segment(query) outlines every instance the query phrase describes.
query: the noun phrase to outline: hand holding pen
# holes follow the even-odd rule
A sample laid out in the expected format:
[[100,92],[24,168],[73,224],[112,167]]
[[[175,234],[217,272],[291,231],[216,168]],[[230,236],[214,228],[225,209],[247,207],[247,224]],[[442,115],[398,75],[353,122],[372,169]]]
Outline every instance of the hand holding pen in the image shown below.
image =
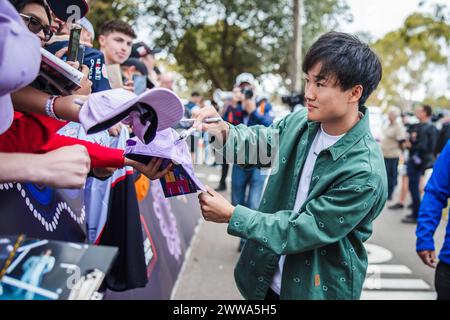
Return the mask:
[[[214,107],[206,107],[199,109],[194,110],[192,113],[192,118],[195,119],[194,123],[192,128],[188,129],[187,136],[192,133],[196,130],[202,132],[207,132],[210,136],[214,136],[219,142],[225,141],[228,134],[229,128],[228,123],[222,120],[219,114]],[[183,135],[183,136],[185,140],[185,135]]]
[[[177,143],[186,139],[196,131],[197,131],[197,129],[193,124],[192,127],[183,131],[180,135],[179,139],[175,142]],[[211,118],[205,118],[203,121],[203,123],[208,124],[220,122],[222,121],[222,118],[220,117],[213,117]],[[190,118],[192,119],[183,119],[179,122],[181,123],[182,122],[186,123],[187,122],[192,122],[194,125],[197,120],[194,118]]]

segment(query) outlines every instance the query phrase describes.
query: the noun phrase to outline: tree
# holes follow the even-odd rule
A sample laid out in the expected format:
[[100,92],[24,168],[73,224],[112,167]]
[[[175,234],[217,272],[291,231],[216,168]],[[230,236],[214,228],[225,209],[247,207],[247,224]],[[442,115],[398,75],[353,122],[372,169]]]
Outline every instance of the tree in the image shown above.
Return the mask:
[[382,61],[383,69],[383,77],[378,89],[367,104],[388,105],[397,105],[403,108],[407,108],[415,92],[421,88],[428,89],[425,77],[427,71],[434,67],[447,65],[448,61],[445,51],[450,44],[450,25],[444,20],[436,16],[422,13],[412,13],[405,21],[403,26],[399,29],[389,33],[384,37],[373,44],[373,47],[380,57]]
[[[152,19],[151,29],[161,30],[161,36],[156,40],[156,44],[173,54],[184,76],[189,80],[204,82],[210,81],[213,88],[229,89],[233,85],[235,77],[242,72],[253,72],[256,76],[272,72],[287,77],[289,68],[289,58],[292,52],[293,25],[293,9],[291,0],[274,1],[270,0],[249,1],[239,0],[161,0],[146,2],[146,9]],[[334,29],[342,19],[351,20],[345,0],[330,0],[324,1],[304,0],[304,48],[308,48],[314,39],[324,31]]]
[[99,30],[100,26],[105,22],[111,20],[118,19],[126,21],[134,25],[136,21],[140,14],[140,8],[139,6],[142,0],[96,0],[90,2],[89,7],[89,11],[87,17],[93,25],[94,30]]

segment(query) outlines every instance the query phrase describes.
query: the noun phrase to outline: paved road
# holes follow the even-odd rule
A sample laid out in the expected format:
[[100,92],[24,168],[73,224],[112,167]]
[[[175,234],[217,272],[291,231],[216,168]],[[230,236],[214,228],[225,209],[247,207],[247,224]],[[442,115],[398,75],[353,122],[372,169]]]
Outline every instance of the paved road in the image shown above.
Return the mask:
[[[407,214],[407,210],[395,211],[385,209],[381,215],[374,223],[374,232],[366,247],[369,253],[369,266],[368,275],[364,288],[362,299],[383,299],[418,300],[435,299],[434,284],[434,271],[422,264],[415,252],[415,225],[402,224],[400,220],[403,215]],[[237,251],[239,239],[226,234],[226,225],[202,222],[193,241],[190,253],[173,294],[173,299],[220,300],[243,299],[234,284],[233,269],[239,255]],[[198,167],[197,171],[200,179],[212,187],[216,187],[220,177],[220,167]],[[445,229],[445,221],[437,231],[436,236],[438,249],[442,245]],[[229,192],[224,192],[225,196],[229,197]]]

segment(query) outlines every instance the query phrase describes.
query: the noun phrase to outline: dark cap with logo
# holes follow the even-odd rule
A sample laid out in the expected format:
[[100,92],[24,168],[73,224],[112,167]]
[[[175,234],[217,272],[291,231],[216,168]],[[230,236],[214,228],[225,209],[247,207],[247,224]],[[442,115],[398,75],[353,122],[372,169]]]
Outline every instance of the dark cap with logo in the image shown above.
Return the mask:
[[[85,16],[89,10],[89,7],[86,0],[47,0],[48,5],[54,14],[61,20],[66,21],[71,17],[75,17],[75,20],[79,20]],[[75,15],[79,13],[79,17]]]
[[156,48],[152,49],[143,42],[139,42],[134,44],[133,43],[132,50],[130,57],[137,58],[143,57],[149,54],[153,55],[158,53],[162,51],[162,49],[160,48]]

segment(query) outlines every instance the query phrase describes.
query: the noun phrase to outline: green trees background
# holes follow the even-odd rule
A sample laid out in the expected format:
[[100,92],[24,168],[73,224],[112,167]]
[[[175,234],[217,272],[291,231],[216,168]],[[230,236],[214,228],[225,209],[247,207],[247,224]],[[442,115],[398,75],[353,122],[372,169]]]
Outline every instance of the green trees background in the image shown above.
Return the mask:
[[[200,83],[207,83],[211,91],[217,88],[230,89],[237,74],[244,72],[251,72],[257,76],[270,73],[277,74],[286,79],[288,75],[292,50],[293,26],[292,0],[259,0],[255,1],[235,0],[123,0],[117,1],[93,0],[88,17],[97,29],[105,21],[111,19],[122,19],[142,28],[158,35],[153,45],[163,48],[175,60],[176,70],[186,78],[190,86]],[[406,19],[402,27],[387,34],[382,39],[375,39],[368,33],[357,34],[364,40],[368,41],[381,58],[384,70],[382,81],[377,91],[367,103],[374,105],[397,105],[404,108],[409,104],[415,91],[425,88],[427,95],[426,102],[444,107],[450,108],[450,100],[441,92],[433,92],[426,77],[432,72],[440,72],[449,66],[450,46],[450,9],[445,5],[433,5],[433,12],[424,13],[423,6],[432,4],[432,0],[423,0],[416,11]],[[303,27],[303,47],[305,52],[316,38],[323,33],[332,30],[339,30],[339,25],[344,21],[352,21],[352,16],[346,0],[304,0]]]

